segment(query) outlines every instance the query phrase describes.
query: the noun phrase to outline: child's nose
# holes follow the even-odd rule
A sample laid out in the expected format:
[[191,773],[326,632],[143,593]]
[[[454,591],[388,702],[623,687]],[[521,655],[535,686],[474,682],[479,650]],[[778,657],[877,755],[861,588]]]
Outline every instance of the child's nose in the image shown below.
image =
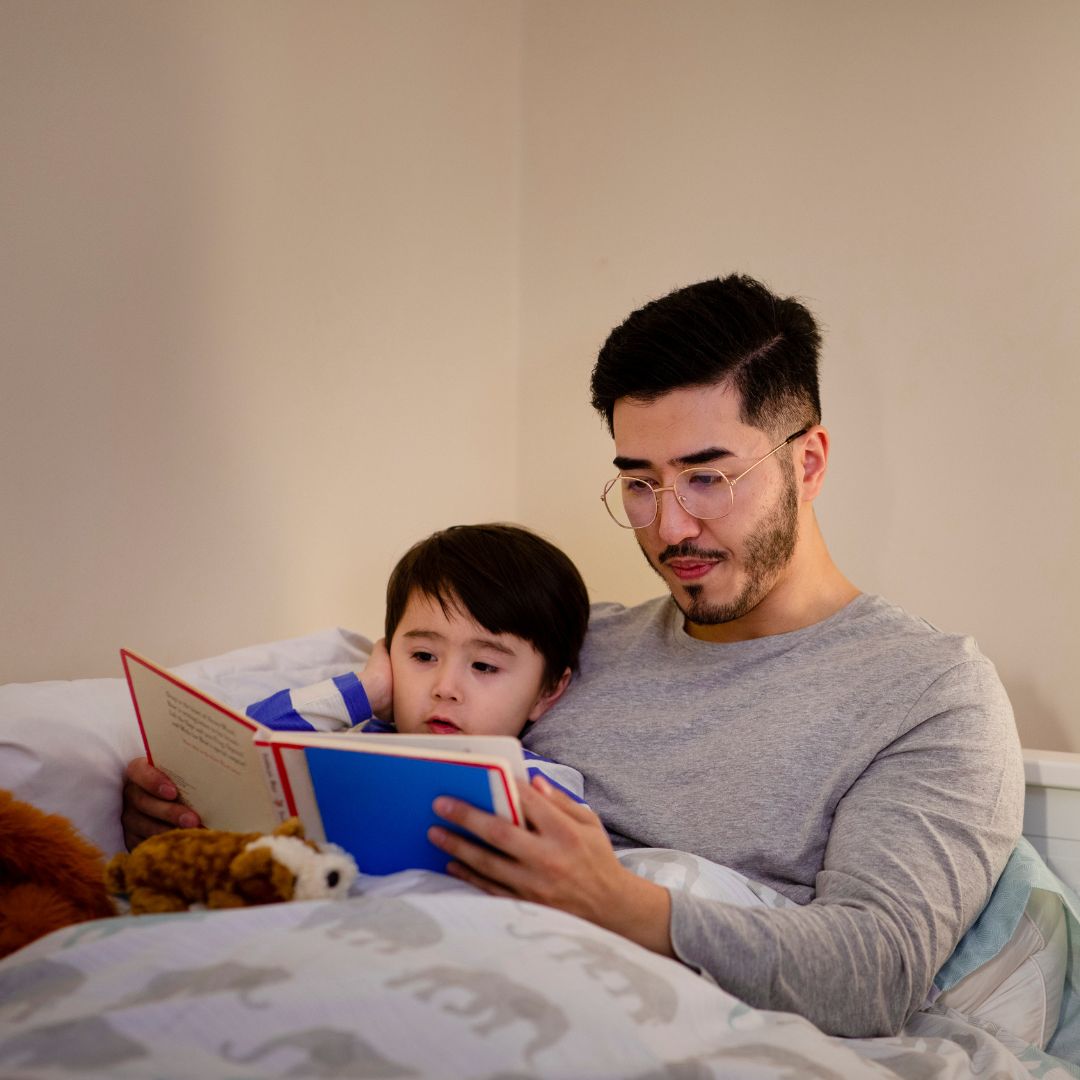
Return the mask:
[[433,696],[439,700],[460,701],[460,688],[459,681],[452,672],[444,670],[433,685]]

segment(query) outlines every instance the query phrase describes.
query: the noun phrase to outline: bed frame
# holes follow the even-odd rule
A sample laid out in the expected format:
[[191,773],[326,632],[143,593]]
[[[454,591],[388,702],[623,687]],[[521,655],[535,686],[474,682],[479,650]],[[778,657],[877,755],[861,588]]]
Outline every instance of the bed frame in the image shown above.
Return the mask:
[[1024,834],[1054,872],[1075,890],[1080,893],[1080,754],[1024,749],[1026,792]]

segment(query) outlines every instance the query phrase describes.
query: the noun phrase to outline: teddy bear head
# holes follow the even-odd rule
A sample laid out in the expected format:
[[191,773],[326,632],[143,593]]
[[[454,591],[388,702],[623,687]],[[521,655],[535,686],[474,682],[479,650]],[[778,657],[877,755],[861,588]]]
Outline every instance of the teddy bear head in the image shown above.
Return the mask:
[[251,841],[229,864],[229,874],[236,892],[252,904],[289,900],[344,898],[358,873],[353,858],[334,844],[317,846],[299,836],[272,834]]

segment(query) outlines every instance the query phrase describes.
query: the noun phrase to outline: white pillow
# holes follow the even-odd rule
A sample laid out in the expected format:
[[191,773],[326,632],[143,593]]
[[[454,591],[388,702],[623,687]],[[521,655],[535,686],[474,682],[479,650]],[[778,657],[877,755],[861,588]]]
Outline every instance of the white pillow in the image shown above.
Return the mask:
[[999,953],[936,998],[935,1003],[950,1007],[978,1021],[989,1021],[1043,1050],[1059,1023],[1068,957],[1068,942],[1065,910],[1060,895],[1040,889],[1032,889],[1027,905],[1010,940]]
[[120,824],[121,778],[127,761],[144,753],[125,680],[117,678],[0,685],[0,787],[45,811],[66,816],[85,837],[107,854],[124,849]]
[[[108,855],[124,850],[120,816],[122,778],[126,762],[145,753],[125,679],[115,678],[0,685],[0,787],[41,809],[67,817],[86,838]],[[172,669],[206,692],[239,709],[278,690],[307,685],[362,666],[371,651],[369,639],[344,629],[329,629],[301,637],[248,647]]]

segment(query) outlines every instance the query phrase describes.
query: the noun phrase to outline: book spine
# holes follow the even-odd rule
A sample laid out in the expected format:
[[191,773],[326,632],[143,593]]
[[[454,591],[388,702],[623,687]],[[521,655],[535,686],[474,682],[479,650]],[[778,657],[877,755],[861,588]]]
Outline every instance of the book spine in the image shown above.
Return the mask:
[[259,755],[275,815],[278,821],[286,821],[290,816],[288,805],[284,789],[278,771],[273,752],[272,747],[256,738],[254,743]]

